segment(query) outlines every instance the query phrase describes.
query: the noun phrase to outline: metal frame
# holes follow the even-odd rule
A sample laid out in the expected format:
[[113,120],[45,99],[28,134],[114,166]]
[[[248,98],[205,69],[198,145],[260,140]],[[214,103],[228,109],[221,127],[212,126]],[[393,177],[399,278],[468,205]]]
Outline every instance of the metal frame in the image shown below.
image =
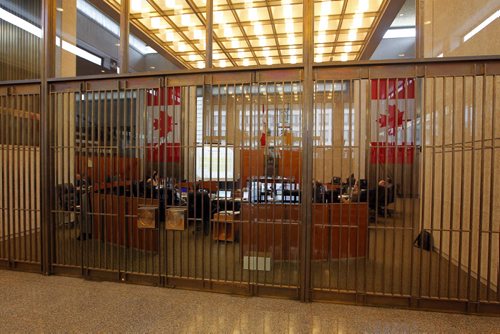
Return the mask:
[[[241,294],[284,296],[304,301],[325,300],[371,305],[395,305],[401,307],[448,310],[460,312],[499,314],[499,298],[489,290],[499,282],[492,282],[491,262],[487,269],[487,292],[484,296],[481,280],[474,277],[472,265],[480,267],[483,260],[474,261],[469,255],[466,267],[467,296],[451,296],[450,278],[442,279],[441,268],[447,264],[448,273],[455,270],[450,261],[446,262],[443,256],[427,259],[422,250],[409,261],[421,269],[412,280],[410,293],[396,292],[394,286],[371,289],[366,280],[368,258],[355,267],[356,289],[341,289],[341,276],[333,287],[319,288],[314,284],[313,241],[313,189],[315,134],[315,115],[325,111],[324,101],[333,101],[321,97],[319,84],[326,81],[359,88],[359,100],[355,100],[354,88],[341,94],[337,102],[349,111],[350,120],[356,105],[367,110],[367,124],[371,112],[379,114],[383,111],[378,105],[374,110],[367,102],[370,79],[389,88],[389,79],[415,79],[415,110],[419,112],[423,129],[428,123],[431,131],[423,131],[422,169],[428,165],[433,174],[429,190],[425,176],[420,181],[421,192],[420,209],[411,206],[411,212],[420,212],[420,217],[409,230],[414,233],[425,227],[424,214],[432,214],[430,229],[440,240],[439,255],[443,255],[442,237],[455,229],[444,226],[445,203],[442,196],[436,205],[427,203],[426,199],[437,200],[436,188],[444,186],[445,165],[435,164],[436,156],[449,148],[443,142],[433,141],[448,127],[438,110],[447,107],[446,92],[453,88],[453,111],[461,104],[464,119],[464,102],[469,96],[476,107],[472,123],[481,122],[472,132],[472,141],[456,138],[454,120],[451,151],[458,156],[471,148],[479,158],[479,207],[491,210],[487,222],[480,222],[479,232],[486,230],[487,236],[478,236],[479,244],[487,245],[489,262],[496,232],[493,226],[493,188],[486,185],[485,167],[488,163],[485,152],[490,149],[494,158],[497,147],[496,129],[492,127],[490,140],[484,115],[489,112],[494,120],[497,105],[496,92],[500,68],[499,57],[488,57],[368,62],[313,64],[314,45],[312,23],[314,16],[312,2],[306,3],[304,15],[304,64],[295,66],[255,67],[232,69],[213,69],[167,72],[151,74],[143,73],[92,76],[75,78],[54,78],[55,16],[48,14],[55,11],[55,0],[45,0],[44,8],[43,68],[41,81],[1,82],[0,87],[14,100],[17,92],[22,93],[24,84],[30,83],[40,87],[41,147],[41,211],[40,264],[9,263],[7,267],[23,269],[39,265],[43,274],[60,274],[171,287],[175,286]],[[183,102],[190,106],[181,120],[190,119],[197,87],[202,87],[204,103],[203,117],[209,124],[203,134],[209,147],[220,152],[230,144],[213,140],[222,132],[222,111],[237,107],[258,123],[249,122],[249,145],[243,140],[232,143],[236,147],[254,149],[262,119],[267,119],[287,102],[277,97],[287,84],[291,92],[285,92],[297,109],[301,124],[301,185],[303,201],[298,208],[300,220],[292,217],[293,208],[289,206],[284,209],[286,213],[275,222],[276,208],[268,212],[258,205],[252,213],[259,222],[247,232],[241,232],[241,238],[262,228],[273,236],[270,242],[258,238],[249,251],[269,253],[266,247],[273,246],[282,230],[276,234],[275,226],[299,226],[297,241],[288,235],[288,242],[299,242],[299,255],[287,260],[297,266],[297,281],[290,280],[290,267],[283,269],[279,280],[275,274],[251,272],[246,276],[218,266],[239,250],[235,245],[207,243],[206,237],[200,244],[192,235],[176,236],[161,224],[156,229],[134,234],[131,224],[136,214],[130,212],[124,203],[117,201],[110,215],[100,207],[79,211],[74,208],[66,213],[81,217],[88,214],[103,230],[103,238],[117,236],[116,242],[143,244],[147,241],[157,248],[140,254],[131,248],[113,248],[94,239],[83,241],[76,247],[66,241],[76,233],[60,227],[62,213],[57,207],[58,166],[68,164],[71,150],[78,150],[80,157],[79,171],[86,178],[93,177],[111,162],[114,177],[125,167],[126,162],[118,159],[118,147],[137,153],[148,149],[147,143],[138,137],[124,144],[122,137],[111,141],[99,129],[113,125],[145,132],[145,125],[152,119],[145,111],[148,105],[148,98],[154,90],[168,100],[169,90],[179,87]],[[369,230],[383,235],[383,248],[391,237],[388,233],[398,230],[395,219],[383,214]],[[189,274],[182,266],[183,242],[194,242],[187,251],[202,268],[202,273]],[[108,189],[93,194],[99,204],[109,202],[108,197],[137,191],[135,184],[125,184],[122,190]],[[59,124],[74,118],[77,113],[80,118],[75,127],[80,139],[74,143],[63,141],[71,137],[69,129],[59,129]],[[106,222],[121,214],[125,217],[125,230],[105,230]],[[471,217],[465,222],[461,211],[460,237],[477,230]],[[162,171],[163,175],[173,175],[177,172],[171,165],[155,162],[150,166]],[[365,153],[351,143],[340,147],[341,151]],[[339,253],[344,241],[348,246],[361,239],[358,231],[355,239],[339,239]],[[437,294],[432,289],[433,263],[437,265]],[[110,161],[99,158],[94,162],[89,162],[104,150],[110,150]],[[341,273],[340,261],[328,264],[330,273]],[[195,155],[197,144],[183,143],[183,148]],[[143,194],[139,199],[147,203],[155,202],[152,196]],[[346,227],[332,220],[340,236]],[[463,162],[461,168],[454,167],[454,175],[464,175]],[[349,161],[348,172],[362,169]],[[364,266],[364,284],[358,282],[361,267]],[[86,124],[88,118],[97,124],[97,131]],[[116,116],[104,117],[110,109],[119,111]],[[474,245],[470,237],[467,247],[470,255]],[[264,171],[264,176],[276,177],[276,172]],[[386,172],[395,166],[385,166],[376,170]],[[341,208],[341,214],[351,219],[349,211]],[[465,82],[472,82],[472,91],[466,91]],[[458,83],[462,83],[462,96],[459,102]],[[61,253],[75,255],[67,262]],[[383,265],[395,267],[394,258]],[[474,165],[470,171],[472,180],[476,177]],[[463,208],[464,190],[462,185],[460,200]],[[72,176],[66,174],[61,181],[68,182]],[[489,203],[484,193],[488,187],[490,192]],[[113,261],[107,262],[107,254],[114,254]],[[425,274],[422,269],[426,263],[431,267]],[[349,121],[348,134],[352,135],[353,127]],[[442,117],[443,121],[437,129],[436,122]],[[362,82],[369,82],[364,93]],[[292,85],[303,88],[293,92]],[[446,295],[441,293],[442,288],[449,289]],[[140,111],[132,118],[131,110]],[[283,150],[287,145],[281,144],[276,147]],[[96,168],[97,172],[89,172],[89,167]],[[267,107],[267,111],[261,113],[261,106]],[[146,262],[137,262],[141,255]],[[480,92],[479,87],[490,87]],[[439,208],[440,216],[433,215]],[[186,168],[195,170],[195,165]]]

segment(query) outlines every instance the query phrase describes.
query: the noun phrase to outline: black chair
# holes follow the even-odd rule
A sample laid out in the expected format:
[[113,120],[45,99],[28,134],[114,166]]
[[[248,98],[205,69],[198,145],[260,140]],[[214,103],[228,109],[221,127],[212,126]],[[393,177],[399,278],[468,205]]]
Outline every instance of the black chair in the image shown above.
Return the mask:
[[342,181],[341,177],[334,176],[333,178],[332,176],[331,184],[334,185],[342,185]]
[[324,185],[317,181],[313,183],[313,203],[322,203],[323,201],[324,196],[325,192]]
[[75,196],[75,189],[72,183],[65,183],[63,184],[59,184],[56,188],[59,205],[60,208],[65,211],[73,211],[76,205],[80,205],[81,200],[80,200],[79,196]]
[[212,214],[209,192],[201,191],[195,192],[188,192],[188,222],[194,222],[195,228],[196,231],[200,231],[203,226],[204,235],[209,235],[210,222]]
[[339,194],[340,196],[339,190],[335,189],[333,190],[329,190],[325,191],[324,202],[327,203],[340,203]]
[[370,190],[369,207],[373,210],[377,210],[379,215],[385,216],[387,214],[388,217],[392,216],[393,210],[388,209],[388,205],[394,202],[394,187],[390,187],[378,186],[376,192],[375,189]]

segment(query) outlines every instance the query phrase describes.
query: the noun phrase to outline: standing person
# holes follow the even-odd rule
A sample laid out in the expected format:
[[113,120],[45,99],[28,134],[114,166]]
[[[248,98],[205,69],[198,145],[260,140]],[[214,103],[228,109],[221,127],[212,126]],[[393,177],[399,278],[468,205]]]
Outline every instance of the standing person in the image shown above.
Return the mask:
[[91,239],[92,235],[92,226],[91,215],[87,214],[90,209],[89,202],[89,187],[85,178],[81,178],[81,174],[77,173],[75,178],[76,194],[76,204],[80,207],[79,214],[80,230],[80,234],[77,238],[77,240],[82,240]]

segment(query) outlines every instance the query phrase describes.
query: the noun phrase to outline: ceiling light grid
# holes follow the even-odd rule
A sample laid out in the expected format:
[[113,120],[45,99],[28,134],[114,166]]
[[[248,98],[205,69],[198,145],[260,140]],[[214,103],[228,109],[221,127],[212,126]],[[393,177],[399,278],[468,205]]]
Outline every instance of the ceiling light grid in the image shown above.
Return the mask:
[[[286,64],[302,63],[303,31],[303,0],[213,0],[213,66],[218,67]],[[206,0],[131,0],[131,22],[147,33],[170,53],[189,68],[199,68],[205,62],[206,32]],[[316,0],[314,4],[315,8],[314,31],[314,58],[316,62],[355,60],[359,58],[362,49],[381,14],[381,10],[388,0],[338,0],[324,1]],[[116,7],[119,0],[105,0]]]

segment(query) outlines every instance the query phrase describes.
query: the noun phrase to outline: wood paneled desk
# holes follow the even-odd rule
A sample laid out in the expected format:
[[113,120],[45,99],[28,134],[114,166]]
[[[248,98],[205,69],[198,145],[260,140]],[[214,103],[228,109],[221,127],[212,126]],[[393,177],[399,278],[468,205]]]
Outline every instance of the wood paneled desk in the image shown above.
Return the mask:
[[[242,203],[241,210],[241,246],[243,255],[259,253],[270,256],[275,260],[287,260],[298,259],[300,241],[300,204],[260,204]],[[312,253],[313,259],[331,259],[361,257],[366,256],[367,225],[368,217],[368,203],[328,203],[326,204],[313,204],[312,226],[313,230],[312,243]]]
[[158,229],[139,229],[137,226],[137,220],[138,208],[141,206],[160,206],[157,199],[140,198],[92,193],[92,207],[93,217],[92,228],[93,238],[121,246],[130,247],[150,251],[158,251]]

